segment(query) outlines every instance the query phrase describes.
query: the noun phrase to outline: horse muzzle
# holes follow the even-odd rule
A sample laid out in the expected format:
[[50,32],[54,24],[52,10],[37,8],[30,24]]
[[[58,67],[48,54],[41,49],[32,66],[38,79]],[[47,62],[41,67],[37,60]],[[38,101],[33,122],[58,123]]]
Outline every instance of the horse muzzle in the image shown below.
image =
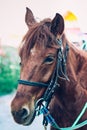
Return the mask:
[[35,117],[36,113],[36,111],[35,110],[31,110],[30,112],[29,108],[25,107],[23,107],[23,108],[17,111],[12,110],[11,112],[14,119],[16,123],[24,125],[30,125],[33,121]]

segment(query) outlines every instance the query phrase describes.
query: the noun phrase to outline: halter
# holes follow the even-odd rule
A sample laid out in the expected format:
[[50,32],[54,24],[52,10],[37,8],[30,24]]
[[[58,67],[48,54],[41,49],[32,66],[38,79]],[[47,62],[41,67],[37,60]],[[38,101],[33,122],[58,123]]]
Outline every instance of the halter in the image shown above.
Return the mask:
[[57,52],[57,63],[53,73],[49,84],[44,83],[40,82],[33,82],[25,80],[18,80],[19,85],[20,84],[36,87],[39,86],[37,87],[42,87],[47,88],[42,98],[41,98],[36,102],[35,106],[35,110],[36,116],[41,114],[45,115],[43,117],[43,125],[45,126],[45,130],[47,125],[48,125],[49,122],[51,125],[52,126],[58,130],[75,130],[84,126],[87,125],[87,120],[83,121],[83,122],[78,124],[78,123],[82,116],[85,112],[87,108],[87,102],[84,106],[81,112],[74,122],[72,126],[70,127],[62,128],[61,129],[55,121],[53,117],[50,115],[49,110],[49,104],[54,94],[56,87],[60,87],[60,84],[58,84],[58,79],[61,79],[69,81],[66,70],[67,55],[69,50],[68,44],[66,44],[66,47],[63,53],[62,44],[62,40],[57,39],[56,41],[57,43],[60,47]]

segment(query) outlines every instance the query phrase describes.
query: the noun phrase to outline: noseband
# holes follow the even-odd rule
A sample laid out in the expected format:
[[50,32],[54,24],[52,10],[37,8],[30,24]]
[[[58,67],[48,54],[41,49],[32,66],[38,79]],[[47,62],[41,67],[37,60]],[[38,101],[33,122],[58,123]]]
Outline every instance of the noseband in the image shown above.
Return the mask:
[[18,83],[21,84],[30,86],[34,86],[38,87],[36,86],[42,87],[46,87],[47,89],[48,86],[49,85],[41,82],[33,82],[25,80],[18,80]]

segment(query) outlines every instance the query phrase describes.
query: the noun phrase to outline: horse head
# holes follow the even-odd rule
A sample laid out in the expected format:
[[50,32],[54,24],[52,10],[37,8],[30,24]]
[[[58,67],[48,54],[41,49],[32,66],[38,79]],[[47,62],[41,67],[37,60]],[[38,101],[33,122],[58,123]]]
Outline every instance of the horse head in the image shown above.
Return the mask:
[[[27,8],[26,12],[25,21],[29,29],[23,40],[23,44],[20,48],[20,52],[19,53],[21,60],[21,64],[20,62],[21,68],[20,78],[19,82],[17,92],[11,104],[11,111],[15,121],[20,124],[27,125],[31,124],[35,117],[35,105],[39,98],[43,97],[43,96],[47,88],[48,87],[42,87],[50,83],[53,73],[57,63],[57,53],[60,46],[57,40],[60,40],[63,34],[64,28],[64,22],[63,17],[59,14],[57,13],[53,19],[54,20],[48,19],[44,19],[43,21],[39,22],[36,21],[31,10]],[[37,83],[34,87],[34,84],[29,85],[27,82],[28,81],[32,82]],[[26,81],[26,82],[23,83],[23,81]]]

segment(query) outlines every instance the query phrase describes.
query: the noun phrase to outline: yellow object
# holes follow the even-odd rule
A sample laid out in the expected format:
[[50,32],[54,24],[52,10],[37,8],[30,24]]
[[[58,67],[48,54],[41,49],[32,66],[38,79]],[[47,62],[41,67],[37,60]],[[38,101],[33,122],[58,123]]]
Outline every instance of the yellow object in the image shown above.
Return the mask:
[[73,13],[71,11],[67,11],[65,15],[64,14],[64,19],[67,21],[76,21],[77,20],[77,16]]

